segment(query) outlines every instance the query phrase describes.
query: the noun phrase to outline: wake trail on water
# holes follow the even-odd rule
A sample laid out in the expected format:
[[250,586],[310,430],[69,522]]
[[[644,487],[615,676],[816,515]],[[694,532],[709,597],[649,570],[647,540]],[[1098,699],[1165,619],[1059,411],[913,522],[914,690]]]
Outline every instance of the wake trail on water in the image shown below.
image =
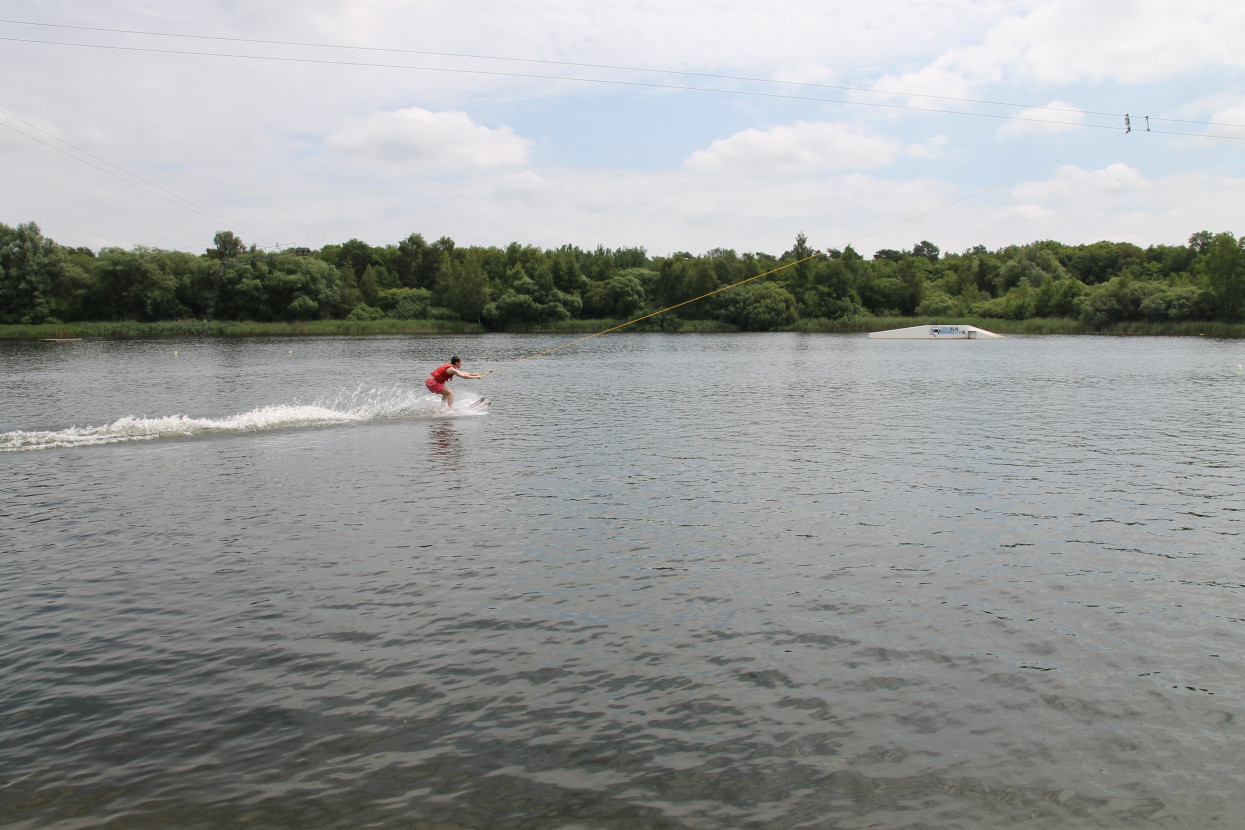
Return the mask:
[[0,452],[64,448],[207,435],[256,432],[349,424],[359,424],[385,419],[412,417],[476,417],[487,413],[487,408],[468,409],[464,403],[447,412],[441,399],[422,392],[395,388],[347,391],[306,404],[295,403],[264,406],[242,413],[217,418],[176,415],[153,417],[143,416],[125,416],[105,425],[67,428],[47,431],[13,431],[0,434]]

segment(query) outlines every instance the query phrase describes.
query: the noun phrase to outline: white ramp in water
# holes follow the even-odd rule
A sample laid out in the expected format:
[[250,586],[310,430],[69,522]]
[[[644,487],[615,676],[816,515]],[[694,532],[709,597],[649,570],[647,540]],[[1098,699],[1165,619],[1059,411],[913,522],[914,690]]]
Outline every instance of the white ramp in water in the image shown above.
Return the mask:
[[871,339],[907,339],[930,340],[959,339],[1007,339],[1003,336],[971,325],[934,325],[921,325],[884,331],[872,332],[867,336]]

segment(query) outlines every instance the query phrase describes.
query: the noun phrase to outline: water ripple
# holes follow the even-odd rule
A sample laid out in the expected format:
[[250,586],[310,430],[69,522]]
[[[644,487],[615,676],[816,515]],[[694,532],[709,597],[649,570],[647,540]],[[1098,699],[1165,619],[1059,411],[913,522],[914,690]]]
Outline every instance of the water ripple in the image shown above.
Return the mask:
[[[1245,455],[1237,379],[1207,369],[1234,346],[1209,341],[1019,338],[996,343],[884,344],[835,336],[600,337],[574,358],[551,357],[545,374],[491,375],[489,417],[446,417],[405,373],[447,345],[408,338],[193,345],[194,383],[167,364],[169,344],[92,347],[80,368],[12,360],[28,409],[0,403],[7,424],[119,423],[116,412],[228,412],[189,440],[134,441],[8,455],[0,474],[0,826],[54,828],[114,826],[555,828],[888,827],[1208,827],[1243,808],[1244,776],[1231,764],[1241,740],[1240,493]],[[455,340],[453,350],[497,364],[556,345],[538,337],[500,336]],[[264,394],[277,401],[317,400],[319,416],[250,402]],[[145,374],[162,382],[143,397]]]

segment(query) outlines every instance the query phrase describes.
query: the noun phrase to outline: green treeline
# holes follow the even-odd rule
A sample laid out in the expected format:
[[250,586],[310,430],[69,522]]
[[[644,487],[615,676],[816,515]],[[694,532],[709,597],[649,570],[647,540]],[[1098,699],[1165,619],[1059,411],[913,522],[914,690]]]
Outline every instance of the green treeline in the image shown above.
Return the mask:
[[[880,249],[868,260],[850,248],[816,257],[802,232],[781,256],[724,249],[651,258],[643,248],[585,250],[568,245],[548,250],[512,243],[506,247],[459,247],[447,237],[430,243],[415,233],[395,245],[376,247],[355,239],[314,250],[261,251],[223,230],[202,255],[148,248],[66,248],[45,237],[34,222],[11,227],[0,223],[0,325],[121,321],[148,323],[179,320],[271,322],[416,320],[480,324],[493,330],[519,330],[562,325],[575,320],[631,320],[674,305],[679,308],[643,322],[646,328],[675,328],[694,320],[746,331],[810,328],[865,317],[988,318],[1018,321],[1039,318],[1072,319],[1094,330],[1130,323],[1237,322],[1245,318],[1245,239],[1226,233],[1194,232],[1186,246],[1141,246],[1106,241],[1073,246],[1047,240],[991,251],[982,246],[947,255],[926,240],[907,250]],[[786,265],[790,267],[687,305],[678,304]]]

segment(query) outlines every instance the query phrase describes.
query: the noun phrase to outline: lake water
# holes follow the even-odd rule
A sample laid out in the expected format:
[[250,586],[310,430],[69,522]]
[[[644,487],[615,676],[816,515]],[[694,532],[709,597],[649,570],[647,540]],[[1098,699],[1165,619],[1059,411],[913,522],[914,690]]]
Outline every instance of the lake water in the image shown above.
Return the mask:
[[[523,360],[573,338],[506,336],[0,343],[0,824],[6,828],[669,828],[1230,828],[1245,814],[1245,499],[1245,343],[1195,338],[1014,337],[1004,341],[880,342],[860,336],[618,334]],[[445,414],[422,380],[453,352],[486,379],[453,381],[460,407],[483,393],[493,406]]]

